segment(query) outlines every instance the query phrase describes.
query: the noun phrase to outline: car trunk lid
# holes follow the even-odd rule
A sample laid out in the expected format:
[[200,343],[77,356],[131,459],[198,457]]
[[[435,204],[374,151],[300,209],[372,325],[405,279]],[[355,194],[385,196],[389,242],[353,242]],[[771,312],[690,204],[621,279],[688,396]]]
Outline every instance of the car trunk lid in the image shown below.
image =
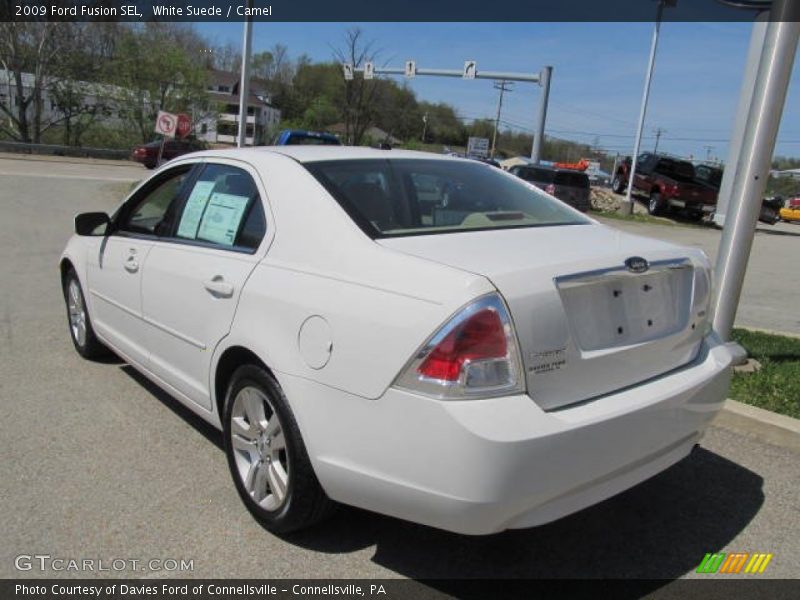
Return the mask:
[[705,261],[701,252],[617,231],[598,224],[577,225],[473,232],[380,239],[378,243],[388,248],[483,275],[495,285],[508,304],[520,344],[529,395],[543,408],[548,410],[594,398],[668,372],[693,360],[702,339],[709,285],[703,268],[696,268]]

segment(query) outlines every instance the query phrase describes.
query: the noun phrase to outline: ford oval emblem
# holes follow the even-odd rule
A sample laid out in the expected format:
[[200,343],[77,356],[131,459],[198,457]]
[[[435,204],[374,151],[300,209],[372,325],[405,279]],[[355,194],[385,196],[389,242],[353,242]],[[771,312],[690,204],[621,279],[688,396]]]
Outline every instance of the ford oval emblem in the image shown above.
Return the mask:
[[624,263],[626,267],[630,272],[635,273],[643,273],[649,270],[649,265],[648,261],[644,258],[637,256],[627,258]]

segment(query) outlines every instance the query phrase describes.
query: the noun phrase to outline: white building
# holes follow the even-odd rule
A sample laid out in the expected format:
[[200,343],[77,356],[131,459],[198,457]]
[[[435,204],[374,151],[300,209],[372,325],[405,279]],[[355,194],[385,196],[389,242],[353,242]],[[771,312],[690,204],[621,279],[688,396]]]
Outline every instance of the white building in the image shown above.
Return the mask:
[[[197,138],[210,143],[235,144],[238,132],[240,95],[239,94],[239,74],[230,72],[213,70],[209,74],[208,91],[212,106],[216,106],[218,111],[200,120],[196,127]],[[251,80],[247,109],[246,145],[261,145],[269,143],[269,136],[277,127],[281,119],[281,111],[273,106],[271,97],[261,81]]]

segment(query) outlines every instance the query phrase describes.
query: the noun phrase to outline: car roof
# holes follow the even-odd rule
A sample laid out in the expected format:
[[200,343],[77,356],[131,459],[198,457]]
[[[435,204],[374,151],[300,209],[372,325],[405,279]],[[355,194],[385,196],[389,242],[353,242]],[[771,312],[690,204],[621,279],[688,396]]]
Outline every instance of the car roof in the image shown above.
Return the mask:
[[365,147],[343,146],[308,145],[298,145],[296,146],[265,146],[242,148],[219,149],[193,153],[192,157],[214,157],[238,159],[246,161],[257,160],[267,154],[279,154],[293,159],[302,163],[335,160],[368,159],[399,159],[403,158],[460,161],[467,161],[465,159],[424,152],[404,150],[384,150]]

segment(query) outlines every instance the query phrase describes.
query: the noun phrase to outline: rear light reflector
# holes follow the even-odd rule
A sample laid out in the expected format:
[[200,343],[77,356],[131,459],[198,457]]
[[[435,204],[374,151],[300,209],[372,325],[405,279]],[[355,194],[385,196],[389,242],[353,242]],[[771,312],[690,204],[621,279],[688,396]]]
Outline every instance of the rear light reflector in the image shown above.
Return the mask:
[[427,341],[406,366],[397,379],[394,385],[438,398],[456,399],[472,397],[487,397],[524,392],[520,357],[516,338],[508,311],[498,294],[490,294],[471,303],[459,311]]

